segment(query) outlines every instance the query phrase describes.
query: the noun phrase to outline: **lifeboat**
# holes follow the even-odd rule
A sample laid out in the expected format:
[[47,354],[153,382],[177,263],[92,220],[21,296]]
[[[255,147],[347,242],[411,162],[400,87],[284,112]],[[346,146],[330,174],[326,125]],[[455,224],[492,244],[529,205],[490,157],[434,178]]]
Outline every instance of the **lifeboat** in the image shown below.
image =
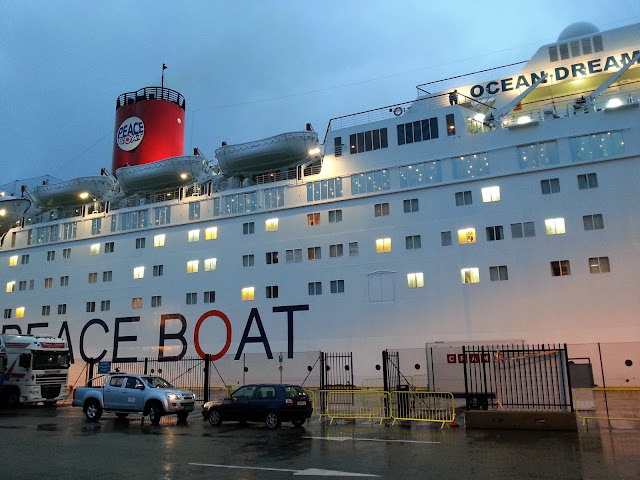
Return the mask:
[[151,191],[159,191],[178,187],[196,182],[201,182],[214,174],[212,167],[204,157],[199,155],[192,156],[177,156],[154,162],[133,166],[122,167],[116,170],[116,174],[119,185],[126,195]]
[[98,176],[82,177],[59,183],[40,185],[32,189],[34,200],[40,207],[51,208],[80,205],[86,204],[93,201],[99,200],[109,191],[113,188],[113,178],[109,176]]
[[321,156],[317,132],[311,131],[299,131],[286,133],[260,140],[239,144],[222,146],[216,150],[215,155],[221,170],[225,175],[261,173],[298,165],[311,161],[319,160]]
[[13,227],[16,222],[19,222],[31,205],[31,201],[25,198],[0,197],[0,232],[4,232]]

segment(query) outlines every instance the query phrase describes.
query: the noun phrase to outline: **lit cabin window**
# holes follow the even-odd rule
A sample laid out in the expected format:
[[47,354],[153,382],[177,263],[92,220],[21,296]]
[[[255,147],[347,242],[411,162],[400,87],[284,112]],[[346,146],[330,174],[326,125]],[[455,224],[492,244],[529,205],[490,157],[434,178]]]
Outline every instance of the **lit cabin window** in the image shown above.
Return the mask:
[[145,267],[143,266],[138,266],[140,267],[135,267],[133,271],[133,278],[136,279],[140,279],[144,277],[144,273]]
[[205,236],[206,240],[212,240],[217,238],[217,227],[209,227],[205,229]]
[[482,188],[482,198],[485,203],[489,202],[493,202],[500,201],[500,188],[501,187],[497,186]]
[[472,283],[479,283],[479,268],[465,268],[461,270],[461,279],[463,284]]
[[564,218],[555,218],[553,219],[546,219],[545,221],[546,231],[547,235],[565,234],[565,223]]
[[272,218],[274,219],[270,219],[266,220],[265,224],[265,228],[266,232],[270,232],[277,231],[278,229],[279,221],[278,223],[278,218]]
[[476,235],[475,228],[467,228],[458,230],[459,244],[468,244],[476,242]]
[[205,271],[211,271],[216,270],[217,260],[216,258],[210,258],[204,260],[204,267]]
[[92,244],[90,247],[90,255],[98,255],[100,252],[100,244]]
[[165,245],[165,241],[166,235],[164,234],[154,235],[154,247],[161,247]]
[[382,238],[376,240],[376,253],[386,253],[391,252],[391,239],[389,238]]
[[419,288],[424,287],[424,281],[423,274],[422,272],[419,272],[415,273],[411,273],[407,274],[408,286],[410,288]]
[[187,273],[197,273],[198,271],[199,261],[197,260],[187,261]]
[[24,317],[25,307],[20,307],[16,308],[16,318],[22,318]]
[[11,293],[14,292],[15,284],[16,283],[15,281],[11,281],[6,284],[6,291],[7,293]]
[[242,289],[242,301],[245,301],[254,300],[254,287],[246,287]]
[[16,255],[9,257],[9,266],[16,266],[18,261],[18,256]]
[[188,232],[188,242],[195,242],[199,241],[199,230],[192,230]]

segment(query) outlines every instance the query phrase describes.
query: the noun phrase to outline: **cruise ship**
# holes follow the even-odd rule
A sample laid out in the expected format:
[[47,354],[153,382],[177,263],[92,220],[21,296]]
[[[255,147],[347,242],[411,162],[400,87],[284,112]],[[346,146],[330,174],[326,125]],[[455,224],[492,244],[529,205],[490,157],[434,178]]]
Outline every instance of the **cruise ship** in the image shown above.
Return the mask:
[[[91,359],[121,361],[157,357],[166,361],[208,354],[220,366],[244,365],[248,353],[267,365],[280,365],[303,378],[317,352],[352,352],[355,382],[378,376],[381,352],[386,349],[421,349],[439,342],[492,342],[507,339],[529,343],[566,342],[573,344],[640,340],[640,297],[635,290],[640,276],[640,211],[637,193],[640,182],[640,24],[603,31],[584,21],[567,26],[555,43],[542,46],[528,61],[419,85],[413,100],[332,119],[325,131],[315,132],[312,126],[237,145],[221,145],[214,161],[200,154],[184,155],[185,97],[166,87],[147,87],[117,97],[112,167],[92,176],[23,186],[0,196],[0,292],[3,332],[48,334],[69,339],[76,374]],[[415,362],[416,374],[425,372],[425,360]]]

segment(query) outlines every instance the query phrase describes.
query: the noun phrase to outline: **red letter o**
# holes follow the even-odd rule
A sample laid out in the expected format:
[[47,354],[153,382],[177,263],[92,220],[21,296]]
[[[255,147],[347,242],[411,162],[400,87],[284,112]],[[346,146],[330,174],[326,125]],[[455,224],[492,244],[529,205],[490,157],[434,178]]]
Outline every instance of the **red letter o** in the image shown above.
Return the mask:
[[230,347],[232,330],[231,324],[227,316],[223,312],[216,310],[211,310],[202,315],[197,322],[194,331],[194,344],[196,351],[201,358],[205,360],[205,354],[201,348],[199,342],[199,330],[204,320],[212,316],[217,316],[224,322],[227,330],[226,342],[222,350],[215,355],[210,356],[210,361],[215,361],[223,357],[227,352]]

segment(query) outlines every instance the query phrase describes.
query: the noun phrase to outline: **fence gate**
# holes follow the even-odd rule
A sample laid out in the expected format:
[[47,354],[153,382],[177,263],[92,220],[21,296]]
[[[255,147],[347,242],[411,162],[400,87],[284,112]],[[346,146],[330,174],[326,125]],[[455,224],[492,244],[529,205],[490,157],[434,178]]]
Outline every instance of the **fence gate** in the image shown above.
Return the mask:
[[344,353],[336,353],[320,352],[321,368],[321,389],[353,389],[354,380],[353,367],[353,356],[352,352]]
[[484,409],[527,410],[542,410],[573,411],[573,402],[571,392],[571,384],[568,372],[567,345],[521,345],[471,346],[462,346],[464,372],[466,405],[468,410]]
[[384,350],[382,353],[383,375],[383,379],[384,391],[391,392],[400,388],[400,381],[401,375],[399,365],[399,352]]

